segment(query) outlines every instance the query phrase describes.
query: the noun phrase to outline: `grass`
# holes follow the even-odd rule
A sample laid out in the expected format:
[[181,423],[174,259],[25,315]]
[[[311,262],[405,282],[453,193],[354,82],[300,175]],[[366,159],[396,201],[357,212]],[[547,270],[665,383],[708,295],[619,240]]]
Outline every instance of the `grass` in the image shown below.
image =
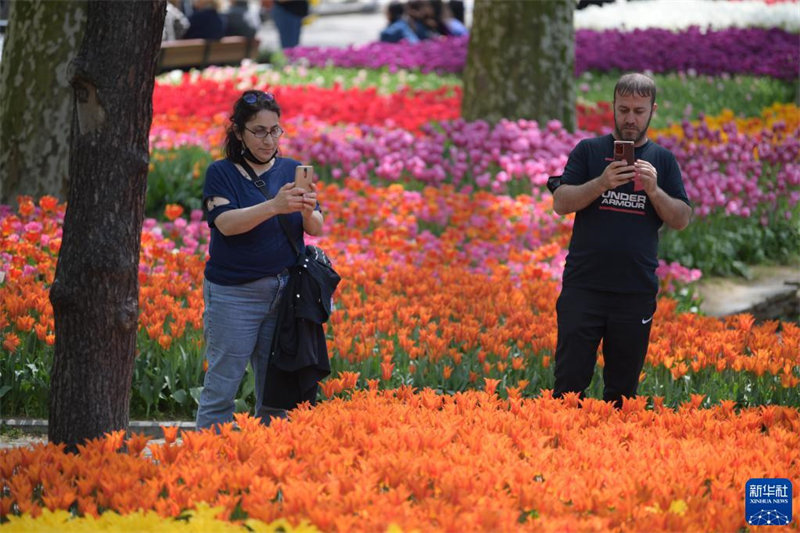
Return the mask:
[[13,440],[21,438],[29,434],[18,428],[9,426],[5,424],[0,425],[0,440]]

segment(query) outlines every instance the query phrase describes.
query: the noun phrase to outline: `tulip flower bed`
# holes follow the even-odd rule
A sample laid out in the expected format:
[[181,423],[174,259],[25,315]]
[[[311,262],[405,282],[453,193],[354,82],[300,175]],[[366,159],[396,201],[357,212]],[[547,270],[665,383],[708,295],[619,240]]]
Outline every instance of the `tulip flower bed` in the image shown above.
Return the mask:
[[[204,169],[219,152],[230,104],[243,88],[272,90],[283,107],[284,155],[314,164],[322,180],[318,187],[326,218],[326,235],[308,241],[325,247],[343,278],[326,331],[333,373],[322,385],[318,406],[302,406],[267,428],[242,413],[218,435],[166,428],[163,445],[118,432],[85,444],[75,456],[52,444],[0,451],[0,529],[7,531],[475,531],[732,531],[745,529],[743,495],[746,480],[756,477],[800,478],[800,324],[778,320],[758,323],[745,314],[719,319],[698,315],[691,286],[701,275],[734,263],[731,258],[754,261],[781,258],[800,249],[800,113],[791,100],[795,83],[743,76],[659,75],[661,124],[653,124],[652,136],[678,156],[697,217],[687,232],[664,234],[658,274],[662,288],[638,396],[617,410],[603,401],[551,398],[556,329],[555,302],[573,219],[556,216],[543,181],[562,170],[570,149],[586,135],[607,131],[612,118],[606,94],[616,74],[582,74],[578,133],[568,133],[559,122],[504,121],[494,126],[459,118],[461,90],[454,77],[293,66],[278,72],[254,66],[162,76],[154,94],[153,148],[139,270],[141,312],[131,398],[131,417],[192,419],[203,379],[202,282],[209,230],[197,208]],[[0,205],[0,395],[3,415],[46,417],[55,328],[47,293],[54,276],[65,206],[47,197],[21,200],[17,211]],[[710,87],[721,89],[719,111],[705,117],[685,105]],[[252,409],[254,377],[249,373],[236,399],[238,412]],[[707,42],[739,46],[727,31],[711,32]],[[602,351],[589,397],[601,396]],[[449,50],[439,68],[449,69],[458,55]],[[653,32],[632,32],[625,39],[652,39]],[[778,57],[760,64],[774,76]],[[684,83],[691,98],[671,100]],[[714,68],[731,63],[719,57],[708,62]]]
[[[284,120],[296,117],[318,117],[331,124],[342,123],[383,124],[390,120],[395,127],[415,131],[434,117],[440,120],[456,119],[459,115],[460,87],[444,87],[431,91],[403,89],[388,95],[379,94],[376,88],[361,89],[321,88],[313,85],[301,86],[274,86],[269,88],[287,114],[281,116]],[[209,118],[215,121],[213,132],[221,138],[232,103],[241,93],[241,89],[233,80],[219,81],[208,79],[192,80],[191,74],[187,74],[182,84],[161,84],[154,96],[154,129],[150,132],[157,137],[162,128],[171,133],[173,126],[182,123],[183,127],[174,131],[180,132],[209,128],[202,123]],[[202,102],[184,97],[190,86],[192,91],[202,95]]]
[[[619,411],[599,400],[553,399],[547,393],[534,400],[514,394],[503,400],[495,394],[496,380],[486,380],[485,390],[443,396],[429,389],[414,392],[409,386],[390,391],[369,390],[292,412],[291,421],[277,420],[267,429],[248,416],[237,415],[238,431],[229,424],[217,435],[207,431],[183,433],[178,441],[176,427],[166,428],[163,445],[117,432],[83,445],[78,455],[65,454],[56,444],[0,451],[0,515],[9,531],[32,531],[41,522],[69,526],[69,514],[84,517],[71,521],[88,529],[97,529],[97,517],[123,531],[138,531],[154,513],[162,517],[162,531],[183,531],[180,518],[193,509],[211,525],[208,507],[218,508],[217,518],[258,531],[271,531],[280,519],[292,531],[512,531],[736,531],[745,526],[743,494],[746,481],[754,477],[799,478],[800,414],[795,408],[772,406],[735,411],[732,402],[701,410],[702,396],[695,396],[675,410],[664,407],[657,397],[649,409],[645,397],[625,402]],[[794,491],[795,509],[800,499]]]
[[[417,130],[421,124],[457,118],[461,103],[461,83],[459,78],[402,71],[395,74],[367,75],[367,71],[336,68],[311,69],[288,66],[279,71],[253,64],[239,67],[214,67],[189,73],[175,72],[159,77],[154,94],[154,120],[150,139],[160,141],[161,147],[186,144],[199,144],[217,148],[222,129],[226,126],[230,106],[243,88],[259,87],[273,92],[281,103],[283,120],[299,117],[313,117],[332,124],[344,122]],[[696,120],[702,115],[716,115],[735,108],[737,117],[759,116],[764,108],[776,103],[793,102],[798,84],[772,78],[738,75],[704,76],[690,70],[686,72],[653,74],[659,88],[659,109],[653,120],[652,127],[663,128],[685,119]],[[612,119],[609,102],[618,75],[586,72],[576,80],[580,96],[577,116],[579,129],[601,134]],[[202,98],[186,98],[188,93]]]
[[[487,378],[502,382],[501,393],[514,389],[530,396],[551,385],[556,328],[554,307],[571,222],[553,214],[550,198],[496,196],[487,192],[460,192],[447,185],[412,192],[399,185],[377,186],[352,178],[319,186],[328,216],[328,235],[316,241],[330,253],[343,279],[328,330],[334,375],[322,385],[323,395],[329,398],[376,381],[382,389],[410,385],[450,392],[476,388]],[[699,277],[699,272],[663,263],[659,270],[664,290],[653,329],[653,340],[641,384],[642,394],[663,396],[668,405],[676,405],[695,393],[705,393],[710,404],[729,399],[742,406],[766,404],[800,405],[800,328],[791,323],[772,322],[756,325],[747,315],[724,320],[681,313],[676,300],[668,298]],[[191,416],[202,381],[202,277],[209,232],[198,211],[183,219],[180,206],[170,206],[165,224],[149,219],[143,228],[140,273],[140,330],[133,382],[132,410],[136,416]],[[9,355],[0,361],[4,412],[39,417],[45,415],[53,339],[53,317],[46,293],[53,278],[64,207],[44,198],[38,207],[26,200],[16,214],[4,211],[0,227],[6,283],[0,285],[2,344]],[[245,409],[252,400],[252,376],[242,388],[238,407]],[[599,378],[589,393],[599,395]]]
[[[148,212],[167,222],[146,221],[142,237],[140,353],[135,365],[132,407],[137,416],[191,416],[203,377],[200,282],[209,233],[197,210],[204,167],[218,154],[230,104],[243,88],[262,87],[273,92],[284,107],[285,154],[314,164],[325,185],[321,191],[329,232],[321,241],[345,278],[328,331],[335,374],[322,388],[328,398],[377,380],[382,389],[408,384],[453,392],[477,387],[485,379],[500,379],[502,395],[510,388],[532,395],[552,385],[550,365],[555,342],[554,303],[572,220],[555,216],[543,185],[549,175],[560,173],[570,149],[589,132],[569,133],[557,122],[504,121],[494,126],[458,119],[461,94],[458,85],[432,85],[424,75],[404,73],[371,77],[365,73],[290,67],[278,73],[252,65],[236,69],[217,69],[163,77],[155,88]],[[744,272],[745,261],[781,260],[800,246],[796,226],[800,188],[799,125],[796,105],[778,103],[752,116],[720,115],[673,122],[652,136],[676,153],[699,221],[683,234],[665,233],[662,248],[662,299],[641,390],[675,405],[702,390],[710,403],[731,399],[743,406],[770,403],[798,405],[797,327],[783,322],[755,326],[746,318],[724,321],[680,313],[696,309],[690,286],[701,274],[684,266],[702,265],[705,272]],[[4,411],[41,417],[45,412],[53,336],[52,315],[47,297],[59,244],[62,207],[45,198],[38,203],[23,202],[18,213],[2,212],[0,269],[9,282],[0,286],[2,345],[12,355],[1,362]],[[607,102],[585,100],[579,107],[579,124],[594,132],[606,131],[612,120]],[[730,89],[749,83],[755,96],[780,86],[725,75],[711,82]],[[709,78],[678,74],[661,77],[658,84],[684,84],[703,93]],[[587,96],[610,83],[615,76],[583,75]],[[242,387],[238,407],[245,410],[254,389],[251,376]],[[659,102],[669,111],[670,97],[662,93]],[[741,91],[722,91],[741,100]],[[429,88],[404,85],[417,80]]]
[[[649,28],[634,31],[614,30],[577,30],[575,42],[575,71],[578,75],[588,71],[648,70],[654,72],[669,72],[693,70],[699,73],[711,75],[741,73],[767,76],[788,80],[796,80],[800,52],[797,46],[797,34],[780,29],[743,28],[703,31],[697,27],[678,31]],[[290,60],[311,66],[335,66],[353,68],[384,68],[453,73],[462,72],[466,61],[469,37],[453,37],[414,43],[373,43],[345,48],[298,47],[285,51]]]
[[[285,153],[314,165],[323,181],[353,177],[377,183],[403,183],[412,188],[448,184],[498,193],[542,195],[547,177],[561,173],[569,151],[587,132],[568,133],[557,121],[541,126],[525,120],[504,121],[492,127],[480,121],[470,123],[457,118],[461,89],[442,87],[432,92],[409,90],[390,97],[375,89],[278,86],[268,87],[284,105]],[[800,245],[800,234],[794,229],[800,185],[798,109],[794,104],[777,103],[753,116],[735,116],[728,110],[717,116],[674,122],[664,129],[652,131],[655,140],[673,150],[685,174],[687,189],[698,217],[707,221],[705,227],[680,234],[665,232],[661,255],[669,262],[675,261],[716,274],[746,274],[746,263],[787,260]],[[251,69],[212,71],[207,76],[187,75],[156,86],[152,143],[157,149],[152,167],[149,213],[156,216],[168,203],[178,203],[190,210],[199,206],[202,167],[211,160],[222,141],[225,119],[224,108],[248,82],[264,83],[269,74]],[[579,105],[579,126],[597,133],[607,131],[612,120],[609,103],[601,101]],[[781,87],[731,78],[717,82],[728,88],[727,93],[740,98]],[[673,94],[679,91],[678,82],[707,93],[708,79],[682,75],[668,78]],[[585,82],[597,96],[597,85],[612,90],[611,79],[597,76]],[[202,107],[183,97],[189,91],[204,95]],[[199,153],[196,144],[212,150],[212,154]],[[233,76],[231,80],[217,81],[223,72]],[[663,96],[661,106],[667,109],[671,100]],[[749,87],[745,93],[735,89],[743,84]],[[335,102],[324,109],[319,102]],[[155,164],[163,160],[176,161],[169,164]],[[777,91],[784,99],[792,94]]]
[[[468,123],[457,119],[452,112],[460,106],[460,91],[453,89],[454,95],[442,98],[442,93],[403,95],[388,100],[372,91],[343,91],[318,89],[303,90],[279,86],[270,88],[287,109],[284,120],[289,128],[285,145],[288,154],[315,164],[324,179],[352,176],[366,179],[373,176],[391,182],[411,180],[436,185],[446,180],[459,186],[468,185],[500,192],[531,192],[532,187],[541,188],[549,175],[560,172],[569,151],[586,133],[568,134],[557,121],[540,128],[532,121],[502,122],[493,128],[482,122]],[[797,108],[791,104],[770,111],[771,118],[762,122],[750,117],[746,122],[727,113],[728,120],[717,119],[712,131],[702,123],[684,122],[654,136],[658,142],[675,145],[668,137],[677,137],[676,155],[682,167],[719,168],[727,163],[733,153],[743,166],[772,166],[776,163],[790,163],[789,167],[780,170],[776,187],[793,187],[796,181],[797,141]],[[187,79],[185,84],[159,86],[154,101],[153,145],[160,149],[197,143],[208,148],[221,145],[226,107],[239,90],[233,82],[195,81]],[[775,195],[766,190],[740,206],[753,214],[759,209],[774,210],[773,204],[760,205],[764,199],[778,200]],[[719,206],[721,196],[692,195],[693,202],[711,201],[699,211],[707,216]],[[206,107],[200,108],[181,97],[188,89],[203,94]],[[733,178],[757,182],[756,169],[733,173]],[[305,104],[310,100],[337,101],[326,116],[318,103]],[[611,123],[610,109],[600,105],[604,124]],[[336,109],[346,109],[348,115],[336,115]],[[746,189],[770,186],[751,183]],[[740,123],[748,124],[746,130],[739,132]],[[698,140],[708,147],[694,148]],[[199,167],[194,166],[192,175],[196,178]],[[440,121],[438,126],[429,125],[431,120]],[[311,91],[316,91],[313,98],[306,99]],[[792,208],[796,200],[790,199],[788,207]],[[195,118],[186,123],[193,110]],[[728,146],[723,152],[719,147],[723,143]],[[181,123],[186,129],[174,130]],[[696,178],[689,174],[690,183]]]
[[90,515],[81,518],[66,510],[50,510],[45,508],[33,515],[29,514],[19,517],[11,515],[3,527],[4,533],[85,533],[91,531],[108,531],[116,533],[240,533],[248,532],[267,533],[319,533],[319,529],[307,523],[294,526],[286,520],[280,519],[268,524],[255,519],[228,521],[217,517],[224,512],[222,507],[209,507],[206,503],[200,502],[176,518],[166,519],[154,511],[138,511],[127,514],[120,514],[112,509],[96,516]]

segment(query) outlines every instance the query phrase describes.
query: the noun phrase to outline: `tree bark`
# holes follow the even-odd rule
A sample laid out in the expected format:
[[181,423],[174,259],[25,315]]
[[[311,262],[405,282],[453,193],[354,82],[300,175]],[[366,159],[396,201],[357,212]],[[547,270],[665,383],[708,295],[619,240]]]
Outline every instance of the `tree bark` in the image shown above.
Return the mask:
[[533,119],[541,125],[552,119],[559,120],[567,129],[574,130],[575,122],[574,27],[573,22],[574,0],[502,0],[476,0],[463,82],[462,116],[467,120],[485,120],[493,124],[502,119]]
[[152,117],[152,98],[156,65],[165,13],[165,1],[88,1],[86,31],[78,55],[71,66],[74,95],[69,172],[70,181],[61,248],[50,298],[54,313],[56,338],[50,392],[48,436],[51,442],[64,443],[72,450],[77,444],[110,431],[127,428],[138,316],[138,267],[149,157],[149,133]]
[[15,204],[18,195],[40,196],[48,194],[64,200],[66,195],[69,155],[69,137],[64,133],[69,131],[72,114],[72,92],[69,85],[68,64],[74,56],[83,34],[86,16],[86,1],[67,2],[47,0],[11,1],[0,69],[0,204]]

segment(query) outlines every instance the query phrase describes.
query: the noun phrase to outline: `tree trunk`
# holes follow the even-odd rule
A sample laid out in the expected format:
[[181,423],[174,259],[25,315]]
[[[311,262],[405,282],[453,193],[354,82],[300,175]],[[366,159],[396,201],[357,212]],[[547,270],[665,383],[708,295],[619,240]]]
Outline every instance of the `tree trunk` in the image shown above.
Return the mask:
[[73,449],[75,445],[113,430],[127,429],[138,316],[138,267],[149,157],[149,133],[152,117],[152,98],[156,65],[165,13],[165,0],[146,2],[92,0],[88,2],[86,33],[72,68],[71,84],[74,90],[74,111],[72,123],[69,173],[70,179],[61,248],[50,297],[54,313],[56,337],[49,404],[49,439]]
[[574,130],[575,124],[574,53],[573,0],[502,0],[476,0],[463,82],[462,116],[467,120],[483,119],[493,124],[504,118],[513,120],[522,118],[536,120],[541,125],[552,119],[559,120],[567,129]]
[[86,16],[86,1],[67,2],[47,0],[11,1],[9,15],[9,21],[0,64],[0,204],[14,204],[18,195],[38,197],[47,194],[65,200],[69,158],[69,129],[72,117],[72,92],[69,86],[68,63],[74,56],[83,34]]

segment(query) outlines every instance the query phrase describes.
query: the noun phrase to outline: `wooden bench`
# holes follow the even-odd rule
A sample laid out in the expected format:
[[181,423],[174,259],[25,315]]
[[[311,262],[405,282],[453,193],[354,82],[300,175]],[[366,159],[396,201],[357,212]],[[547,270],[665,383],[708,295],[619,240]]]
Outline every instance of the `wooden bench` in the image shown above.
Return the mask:
[[168,41],[162,43],[158,61],[158,71],[175,69],[202,68],[212,65],[238,65],[244,59],[256,60],[258,56],[259,42],[256,38],[248,38],[236,36],[231,36],[216,40],[191,39]]

